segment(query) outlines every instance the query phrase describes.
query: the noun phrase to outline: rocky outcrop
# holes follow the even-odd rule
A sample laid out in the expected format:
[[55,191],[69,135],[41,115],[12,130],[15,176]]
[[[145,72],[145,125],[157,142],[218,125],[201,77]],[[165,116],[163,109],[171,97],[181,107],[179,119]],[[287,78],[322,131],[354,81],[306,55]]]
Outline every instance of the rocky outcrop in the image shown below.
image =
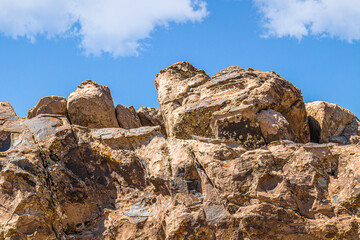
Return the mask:
[[66,116],[67,114],[67,101],[65,97],[53,96],[47,96],[42,98],[41,98],[37,104],[37,105],[30,109],[28,112],[27,118],[29,119],[41,114],[57,114]]
[[[157,76],[157,81],[163,81],[165,76],[173,77],[175,89],[158,85],[160,103],[169,137],[161,135],[161,119],[158,109],[140,108],[136,113],[143,127],[126,129],[117,126],[110,128],[93,120],[90,127],[90,122],[74,123],[77,114],[88,113],[78,110],[70,121],[67,117],[57,114],[41,114],[29,119],[17,117],[10,103],[0,103],[0,239],[79,239],[217,239],[221,240],[234,239],[360,239],[360,160],[360,145],[352,144],[356,139],[357,117],[345,125],[341,136],[350,136],[348,145],[333,143],[294,143],[309,133],[299,133],[300,123],[294,126],[294,118],[299,120],[303,110],[301,102],[293,104],[286,113],[280,106],[290,101],[286,96],[302,96],[298,90],[274,73],[266,73],[232,67],[224,71],[224,84],[216,84],[204,72],[186,63],[172,65]],[[105,97],[99,93],[101,85],[86,81],[71,97],[74,110],[80,96],[101,102]],[[225,134],[221,129],[230,126],[234,111],[238,113],[234,131],[253,129],[254,137],[245,140]],[[248,90],[248,96],[235,105],[235,99],[240,84],[254,84]],[[181,98],[167,102],[168,97],[180,93],[185,85],[189,92]],[[279,102],[275,93],[284,94],[284,103]],[[215,119],[227,119],[228,124],[215,123]],[[228,79],[228,73],[235,70],[233,82]],[[236,123],[246,121],[245,125],[239,130]],[[203,115],[209,116],[209,122],[201,122]],[[205,91],[195,88],[207,88],[208,84],[214,84]],[[207,95],[206,91],[213,93],[214,99]],[[184,133],[180,132],[179,126],[184,126]],[[248,76],[251,72],[255,72],[253,78]],[[264,90],[270,86],[277,89]],[[103,119],[108,124],[109,116]],[[295,114],[292,120],[290,113]],[[219,101],[214,98],[218,94]],[[229,99],[225,98],[227,91]]]
[[306,143],[310,140],[306,111],[301,92],[290,83],[274,72],[263,72],[251,69],[243,69],[235,66],[231,66],[219,72],[210,78],[204,71],[198,69],[186,62],[178,62],[163,70],[156,76],[155,83],[158,93],[158,97],[168,136],[184,139],[190,139],[192,135],[214,138],[233,139],[250,150],[266,144],[257,119],[257,113],[263,110],[273,109],[285,118],[296,137],[297,142]]
[[88,80],[81,83],[76,90],[69,95],[68,100],[67,108],[70,120],[74,124],[92,128],[106,128],[119,127],[118,123],[116,118],[114,105],[110,90],[108,87],[101,85],[90,80]]
[[128,107],[128,108],[120,104],[116,106],[116,116],[119,124],[121,128],[128,129],[141,127],[142,126],[139,118],[133,106]]
[[316,102],[306,103],[306,108],[308,116],[312,142],[324,143],[333,142],[344,144],[360,142],[360,122],[358,118],[352,113],[350,111],[335,104],[322,101],[314,101]]

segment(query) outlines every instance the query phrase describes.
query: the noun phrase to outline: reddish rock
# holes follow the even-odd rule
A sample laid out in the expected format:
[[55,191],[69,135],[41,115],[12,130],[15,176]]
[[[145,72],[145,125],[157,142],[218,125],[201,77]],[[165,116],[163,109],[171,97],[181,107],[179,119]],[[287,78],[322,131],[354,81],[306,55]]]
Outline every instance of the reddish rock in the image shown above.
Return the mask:
[[116,114],[117,120],[121,128],[128,129],[134,128],[138,128],[142,126],[139,118],[133,106],[127,107],[124,106],[119,104],[119,105],[116,106]]
[[287,140],[296,141],[296,137],[288,121],[279,113],[271,109],[267,110],[263,110],[258,114],[257,119],[258,119],[262,135],[267,143],[278,140]]

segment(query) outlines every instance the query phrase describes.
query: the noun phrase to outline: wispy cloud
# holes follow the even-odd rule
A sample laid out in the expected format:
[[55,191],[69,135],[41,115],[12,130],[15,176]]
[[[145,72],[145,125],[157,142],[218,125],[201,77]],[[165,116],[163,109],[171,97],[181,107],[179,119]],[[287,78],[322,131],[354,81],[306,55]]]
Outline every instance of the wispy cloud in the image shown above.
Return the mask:
[[103,53],[108,53],[116,57],[121,56],[137,54],[141,46],[139,41],[149,37],[152,31],[159,26],[165,26],[172,22],[181,23],[189,21],[194,22],[200,21],[208,14],[205,1],[199,0],[90,0],[0,0],[0,32],[6,35],[14,38],[23,37],[29,38],[31,41],[35,41],[37,36],[42,35],[49,37],[59,36],[61,37],[66,36],[71,33],[81,38],[81,46],[84,50],[86,54],[99,55]]
[[310,35],[325,36],[336,37],[351,42],[355,40],[360,40],[360,0],[253,0],[260,10],[264,17],[264,27],[267,29],[266,36],[279,37],[283,37],[288,36],[300,39],[305,36]]

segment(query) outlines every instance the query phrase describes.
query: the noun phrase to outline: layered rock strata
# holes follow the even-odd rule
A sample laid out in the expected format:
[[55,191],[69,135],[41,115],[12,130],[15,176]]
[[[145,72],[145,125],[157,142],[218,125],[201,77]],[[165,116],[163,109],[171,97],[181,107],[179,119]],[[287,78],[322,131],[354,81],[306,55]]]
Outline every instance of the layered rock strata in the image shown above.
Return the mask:
[[[160,111],[154,108],[141,108],[135,113],[141,124],[136,128],[125,129],[117,122],[115,109],[109,89],[93,82],[87,81],[68,97],[68,116],[46,111],[28,118],[19,118],[9,103],[0,103],[0,239],[195,239],[247,239],[360,239],[360,145],[355,142],[359,134],[356,127],[358,119],[346,110],[327,103],[304,105],[300,91],[275,73],[230,67],[211,78],[188,63],[179,62],[160,72],[155,81],[159,92]],[[309,133],[307,118],[313,117],[320,125],[320,134],[311,124]],[[335,137],[344,137],[349,141],[329,143]],[[316,135],[323,144],[309,142],[310,132],[312,141]],[[167,138],[163,133],[164,115]],[[331,121],[340,122],[332,126]]]

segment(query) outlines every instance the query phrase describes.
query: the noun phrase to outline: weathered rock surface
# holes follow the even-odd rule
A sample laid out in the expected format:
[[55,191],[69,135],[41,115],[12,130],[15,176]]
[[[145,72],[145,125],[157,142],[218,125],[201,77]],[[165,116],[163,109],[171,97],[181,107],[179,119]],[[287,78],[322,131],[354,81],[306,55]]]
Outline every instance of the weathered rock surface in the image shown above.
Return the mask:
[[[86,126],[69,121],[67,117],[56,114],[41,114],[30,119],[18,118],[9,103],[0,103],[0,239],[47,239],[159,239],[217,239],[221,240],[280,239],[360,239],[360,144],[341,145],[334,143],[293,143],[306,134],[300,134],[291,119],[290,113],[283,112],[270,89],[268,95],[261,97],[265,102],[275,98],[273,107],[259,108],[252,96],[260,97],[253,92],[246,99],[251,107],[246,107],[242,101],[236,108],[243,114],[236,117],[248,120],[248,126],[252,126],[262,142],[261,147],[255,148],[254,137],[248,145],[236,138],[218,137],[211,126],[207,128],[191,114],[186,121],[191,125],[189,129],[184,124],[184,134],[177,128],[166,127],[173,134],[167,138],[161,134],[161,119],[154,109],[139,109],[137,113],[143,126],[145,122],[151,126],[128,129],[116,127],[106,128],[97,121],[99,127]],[[207,102],[198,102],[190,90],[187,97],[183,99],[184,109],[189,109],[186,104],[188,97],[195,99],[200,109],[197,116],[203,120],[203,113],[213,118],[217,112],[224,118],[228,117],[222,107],[213,112],[203,106],[219,106],[211,100]],[[165,121],[180,121],[169,112],[173,106],[173,114],[184,114],[174,102],[163,102]],[[206,74],[184,63],[179,74],[185,77],[182,81],[194,81],[188,71],[196,71],[206,79]],[[354,132],[358,123],[354,119],[344,127],[342,134],[354,140]],[[289,108],[297,120],[304,109],[295,104],[299,109]],[[216,85],[220,97],[226,98],[221,92],[228,87],[226,80],[224,86]],[[234,90],[224,105],[232,104],[236,95]],[[162,91],[180,92],[183,85],[175,85],[179,90],[158,88]],[[278,92],[283,94],[283,88],[265,82],[277,80],[264,80],[264,84],[279,87]],[[287,94],[291,95],[297,90],[290,86]],[[163,94],[158,96],[161,101],[165,99]],[[244,70],[247,75],[253,70]],[[88,94],[97,98],[101,95]]]
[[268,143],[271,143],[272,141],[281,140],[287,140],[296,141],[296,137],[288,121],[279,113],[271,109],[267,110],[263,110],[259,112],[257,117],[264,140]]
[[152,107],[141,107],[136,111],[141,122],[142,126],[159,126],[163,124],[164,123],[160,110],[156,108]]
[[335,142],[344,144],[353,143],[358,143],[360,139],[360,122],[358,118],[352,113],[350,111],[335,104],[322,101],[314,101],[316,102],[306,103],[306,107],[307,111],[310,129],[312,142],[325,143],[331,142]]
[[168,136],[184,139],[190,139],[192,135],[214,138],[233,139],[246,148],[253,149],[265,145],[266,141],[263,137],[256,115],[259,111],[271,109],[278,112],[286,119],[298,142],[305,143],[310,141],[307,117],[301,91],[274,72],[263,72],[250,69],[243,69],[235,66],[231,66],[219,72],[210,78],[204,71],[198,69],[186,62],[178,62],[163,70],[156,76],[155,83],[158,93],[158,97]]
[[136,111],[133,106],[127,107],[124,106],[119,104],[119,105],[116,106],[116,116],[119,124],[121,128],[128,129],[141,127],[142,125]]
[[136,111],[139,118],[142,126],[160,126],[161,128],[161,132],[164,136],[168,135],[166,133],[166,130],[163,118],[159,109],[152,107],[141,107]]
[[67,108],[70,120],[74,124],[92,128],[108,128],[119,127],[116,117],[114,105],[110,90],[108,87],[101,85],[90,80],[88,80],[81,83],[76,90],[69,95],[68,100]]
[[67,101],[65,97],[56,96],[52,95],[53,96],[47,96],[40,99],[36,106],[35,106],[28,111],[27,119],[28,118],[29,119],[41,114],[57,114],[66,116],[67,112]]

